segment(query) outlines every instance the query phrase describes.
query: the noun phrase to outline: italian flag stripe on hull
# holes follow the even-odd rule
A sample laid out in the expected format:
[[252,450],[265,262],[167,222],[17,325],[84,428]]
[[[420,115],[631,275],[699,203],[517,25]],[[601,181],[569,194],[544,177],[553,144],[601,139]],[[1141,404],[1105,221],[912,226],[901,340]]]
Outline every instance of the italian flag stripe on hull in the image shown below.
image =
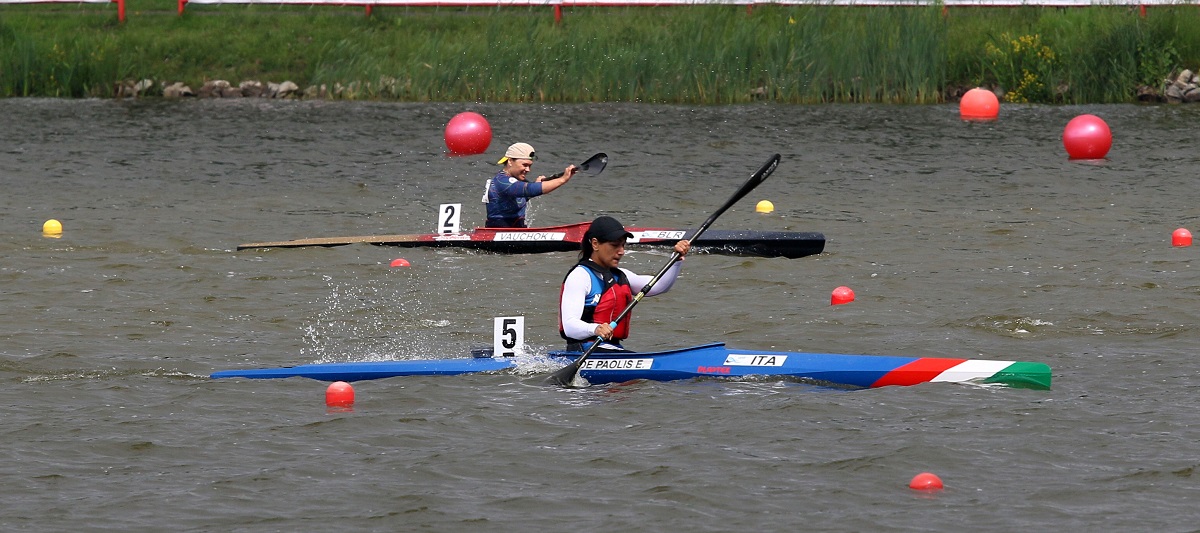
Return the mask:
[[925,382],[973,382],[993,384],[1002,384],[1018,388],[1049,389],[1051,384],[1051,368],[1044,363],[984,360],[975,360],[932,358],[919,358],[887,373],[870,386],[879,387],[889,385],[912,385]]
[[898,385],[905,386],[932,381],[944,372],[966,361],[962,359],[938,358],[919,358],[887,373],[870,386],[879,387],[890,385]]

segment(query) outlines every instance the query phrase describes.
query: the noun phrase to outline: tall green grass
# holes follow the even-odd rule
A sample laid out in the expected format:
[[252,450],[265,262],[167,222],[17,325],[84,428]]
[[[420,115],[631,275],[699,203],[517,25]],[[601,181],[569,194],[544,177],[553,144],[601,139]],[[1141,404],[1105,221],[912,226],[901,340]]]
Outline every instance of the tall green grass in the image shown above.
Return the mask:
[[182,81],[196,88],[208,79],[293,81],[303,87],[324,85],[332,97],[433,101],[553,102],[622,101],[721,104],[766,100],[793,103],[838,102],[926,103],[943,101],[964,88],[982,85],[1002,89],[1010,102],[1132,102],[1140,85],[1161,86],[1164,77],[1184,67],[1200,68],[1200,10],[1188,6],[1151,8],[1146,18],[1125,7],[1059,8],[866,8],[807,6],[698,6],[565,9],[563,23],[555,24],[549,8],[376,8],[369,19],[357,8],[328,6],[192,5],[181,18],[168,0],[147,0],[120,25],[110,5],[0,5],[0,96],[111,97],[118,82],[145,78],[168,83]]

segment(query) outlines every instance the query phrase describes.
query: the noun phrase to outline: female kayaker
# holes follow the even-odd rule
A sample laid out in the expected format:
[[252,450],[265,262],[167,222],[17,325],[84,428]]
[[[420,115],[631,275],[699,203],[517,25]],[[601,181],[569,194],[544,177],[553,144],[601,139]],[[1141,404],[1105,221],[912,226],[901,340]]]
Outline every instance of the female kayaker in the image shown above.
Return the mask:
[[[620,343],[629,336],[630,318],[629,314],[613,327],[609,324],[631,303],[634,294],[639,293],[654,276],[639,275],[618,266],[625,252],[626,239],[634,237],[613,217],[601,216],[593,221],[583,238],[578,262],[565,277],[561,291],[559,324],[560,334],[567,342],[567,350],[585,351],[597,337],[605,339],[593,352],[612,352],[627,351]],[[652,296],[663,293],[670,289],[677,277],[682,264],[682,259],[671,267],[645,296]],[[689,240],[681,240],[675,246],[674,250],[684,256],[690,248]]]
[[538,176],[534,182],[527,181],[527,176],[536,157],[533,147],[526,143],[515,143],[508,147],[504,156],[498,162],[502,167],[498,174],[488,180],[483,200],[487,205],[486,227],[509,227],[526,228],[525,219],[528,199],[548,193],[567,183],[577,170],[574,164],[566,167],[560,177],[548,180],[545,176]]

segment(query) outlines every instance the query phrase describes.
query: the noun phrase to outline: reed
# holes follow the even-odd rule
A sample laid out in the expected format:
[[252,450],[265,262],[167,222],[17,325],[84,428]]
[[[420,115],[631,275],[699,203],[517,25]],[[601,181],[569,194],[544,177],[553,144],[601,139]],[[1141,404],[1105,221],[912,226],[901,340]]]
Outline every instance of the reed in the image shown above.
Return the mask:
[[566,9],[563,24],[555,24],[548,8],[377,8],[369,19],[355,8],[327,6],[193,5],[179,18],[167,0],[150,0],[118,25],[110,5],[0,5],[0,96],[113,97],[117,82],[146,78],[165,83],[182,81],[195,87],[211,79],[292,81],[304,87],[325,85],[329,97],[415,101],[565,102],[607,101],[718,104],[770,101],[792,103],[847,102],[924,103],[944,101],[963,88],[983,85],[1002,89],[1008,102],[1133,102],[1138,85],[1162,86],[1162,78],[1185,67],[1200,68],[1200,11],[1188,6],[1152,8],[1146,18],[1124,7],[1052,8],[859,8],[820,6],[758,6],[749,14],[743,6],[693,6]]

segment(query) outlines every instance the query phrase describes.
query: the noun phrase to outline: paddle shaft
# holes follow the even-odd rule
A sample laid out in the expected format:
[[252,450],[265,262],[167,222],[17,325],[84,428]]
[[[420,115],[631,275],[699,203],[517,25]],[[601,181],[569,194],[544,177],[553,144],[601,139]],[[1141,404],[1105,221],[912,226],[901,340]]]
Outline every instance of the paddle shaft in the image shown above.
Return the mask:
[[[688,240],[694,240],[706,231],[715,221],[721,215],[765,180],[778,166],[780,159],[780,154],[775,154],[739,188],[731,198],[715,212],[690,236]],[[569,365],[549,376],[546,382],[560,386],[567,386],[574,382],[579,370],[588,358],[604,339],[598,337],[584,353]],[[674,251],[666,265],[635,295],[633,299],[611,324],[616,324],[623,320],[674,264],[681,259],[682,255]]]

